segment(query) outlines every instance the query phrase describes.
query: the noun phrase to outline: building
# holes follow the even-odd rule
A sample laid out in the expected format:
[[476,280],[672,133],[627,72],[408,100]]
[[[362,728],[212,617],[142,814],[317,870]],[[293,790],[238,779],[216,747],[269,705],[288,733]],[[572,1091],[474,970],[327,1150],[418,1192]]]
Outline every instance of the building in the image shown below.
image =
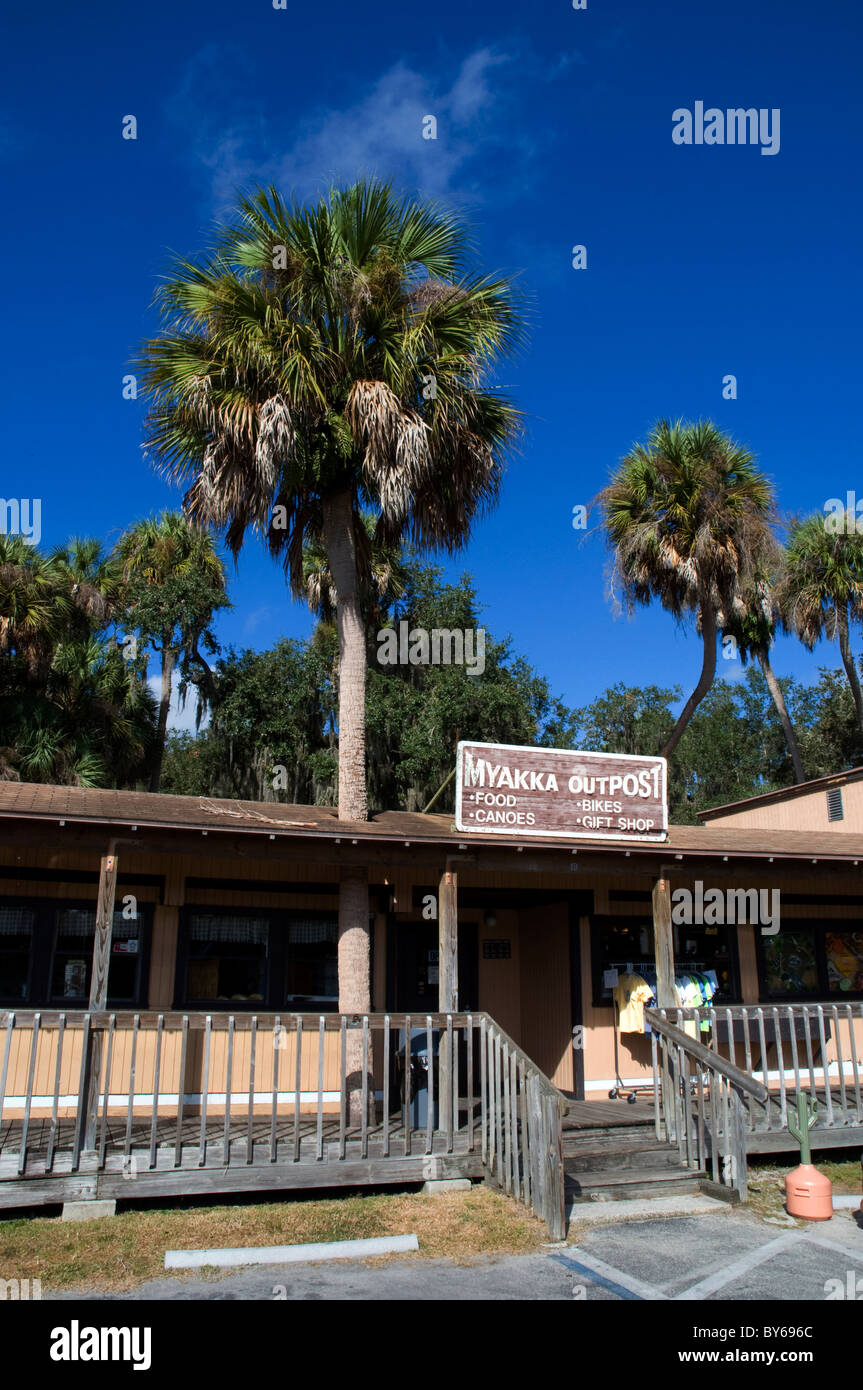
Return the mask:
[[863,767],[857,767],[838,774],[827,776],[733,803],[728,803],[697,814],[705,825],[725,824],[743,829],[826,830],[856,834],[863,832]]
[[[152,1116],[151,1168],[159,1169],[156,1134],[164,1115],[204,1114],[201,1127],[226,1110],[233,1068],[247,1077],[249,1127],[262,1114],[283,1115],[316,1114],[320,1155],[324,1120],[340,1110],[336,908],[342,875],[362,873],[370,887],[373,1010],[420,1020],[437,1010],[441,965],[438,902],[449,880],[457,912],[457,1012],[480,1011],[495,1022],[516,1070],[526,1059],[572,1102],[605,1100],[622,1085],[653,1087],[655,1035],[616,1032],[612,975],[649,970],[655,958],[654,917],[657,884],[670,894],[676,971],[716,972],[715,1008],[772,1017],[776,1039],[789,1006],[819,1005],[829,1024],[808,1064],[822,1078],[845,1074],[863,1126],[857,1057],[863,1057],[863,830],[806,825],[762,827],[711,812],[703,827],[671,827],[665,843],[520,839],[490,831],[464,836],[449,816],[386,812],[357,825],[343,822],[328,808],[8,783],[0,784],[0,1006],[7,1011],[1,1118],[22,1123],[25,1170],[29,1136],[44,1173],[45,1148],[75,1114],[84,1079],[82,1040],[91,989],[98,898],[109,868],[116,878],[103,1027],[101,1134],[79,1135],[70,1173],[93,1146],[103,1154],[127,1116],[125,1160],[136,1150],[130,1130],[142,1104]],[[281,1059],[271,1029],[294,1028],[299,1013],[321,1034],[300,1047],[291,1033]],[[825,793],[819,783],[782,793],[779,810]],[[761,1080],[775,1084],[777,1068],[761,1051]],[[374,1082],[380,1100],[385,1084],[377,1045]],[[0,1152],[0,1178],[23,1175]],[[719,908],[687,914],[711,892]],[[79,1030],[63,1052],[56,1034],[73,1026]],[[856,797],[862,769],[839,785]],[[227,1064],[220,1108],[212,1088]],[[855,1068],[839,1025],[846,1015]],[[186,1191],[183,1161],[172,1191]],[[258,1016],[267,1018],[267,1036],[255,1032]],[[767,912],[754,922],[753,903]]]

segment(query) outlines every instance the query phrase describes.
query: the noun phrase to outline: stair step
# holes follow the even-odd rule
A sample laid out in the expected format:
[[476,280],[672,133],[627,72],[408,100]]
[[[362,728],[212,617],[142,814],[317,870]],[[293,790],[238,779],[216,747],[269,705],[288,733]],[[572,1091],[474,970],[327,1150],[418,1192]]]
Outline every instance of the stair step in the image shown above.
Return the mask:
[[701,1183],[709,1177],[705,1170],[678,1169],[658,1170],[647,1173],[634,1171],[622,1175],[599,1171],[580,1173],[575,1177],[568,1172],[566,1182],[566,1197],[574,1204],[598,1200],[611,1201],[633,1198],[700,1191]]
[[594,1126],[587,1127],[582,1123],[570,1122],[565,1115],[562,1122],[562,1130],[565,1135],[581,1135],[586,1137],[603,1136],[626,1138],[635,1137],[645,1137],[656,1133],[653,1120],[634,1125]]
[[567,1172],[645,1171],[652,1172],[669,1168],[680,1168],[680,1157],[678,1147],[669,1145],[643,1149],[596,1151],[568,1153],[564,1147],[564,1164]]

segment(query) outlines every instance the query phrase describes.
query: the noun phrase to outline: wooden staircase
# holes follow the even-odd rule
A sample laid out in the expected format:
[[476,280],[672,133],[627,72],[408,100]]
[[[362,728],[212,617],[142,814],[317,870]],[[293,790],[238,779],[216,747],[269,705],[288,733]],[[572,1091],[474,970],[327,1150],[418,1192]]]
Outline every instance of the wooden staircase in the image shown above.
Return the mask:
[[607,1112],[608,1106],[570,1102],[564,1117],[562,1138],[567,1205],[584,1202],[607,1201],[698,1193],[709,1178],[707,1170],[688,1167],[681,1163],[678,1145],[656,1138],[652,1118],[626,1124],[628,1107],[619,1107],[620,1118],[606,1124],[606,1115],[597,1112],[597,1123],[592,1123],[585,1111]]

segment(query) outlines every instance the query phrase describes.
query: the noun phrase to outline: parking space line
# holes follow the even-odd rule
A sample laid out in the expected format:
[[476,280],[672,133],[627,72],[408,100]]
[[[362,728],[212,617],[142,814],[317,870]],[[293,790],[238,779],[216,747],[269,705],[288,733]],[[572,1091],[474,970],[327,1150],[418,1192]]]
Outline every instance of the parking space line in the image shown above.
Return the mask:
[[763,1263],[781,1250],[801,1241],[805,1237],[803,1232],[795,1231],[786,1233],[762,1246],[751,1251],[692,1286],[674,1295],[674,1301],[693,1301],[703,1299]]
[[804,1239],[821,1247],[835,1252],[856,1261],[859,1265],[863,1266],[863,1240],[859,1248],[855,1249],[839,1241],[834,1240],[825,1232],[806,1230],[804,1234]]
[[667,1300],[667,1295],[655,1287],[616,1269],[595,1256],[586,1256],[579,1250],[579,1261],[558,1254],[551,1257],[582,1275],[586,1275],[590,1280],[614,1293],[620,1298],[628,1301]]

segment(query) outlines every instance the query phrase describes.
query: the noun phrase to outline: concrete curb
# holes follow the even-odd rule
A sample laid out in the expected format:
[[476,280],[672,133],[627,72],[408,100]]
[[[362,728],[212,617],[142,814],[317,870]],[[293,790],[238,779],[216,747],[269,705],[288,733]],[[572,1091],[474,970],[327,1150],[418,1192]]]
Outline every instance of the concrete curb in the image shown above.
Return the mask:
[[415,1234],[322,1243],[314,1243],[269,1247],[255,1247],[200,1250],[168,1250],[165,1254],[165,1268],[200,1268],[205,1266],[228,1267],[357,1258],[418,1251],[418,1240]]
[[703,1215],[729,1214],[733,1209],[729,1203],[705,1196],[667,1196],[656,1198],[573,1204],[566,1212],[570,1233],[575,1227],[624,1222]]

